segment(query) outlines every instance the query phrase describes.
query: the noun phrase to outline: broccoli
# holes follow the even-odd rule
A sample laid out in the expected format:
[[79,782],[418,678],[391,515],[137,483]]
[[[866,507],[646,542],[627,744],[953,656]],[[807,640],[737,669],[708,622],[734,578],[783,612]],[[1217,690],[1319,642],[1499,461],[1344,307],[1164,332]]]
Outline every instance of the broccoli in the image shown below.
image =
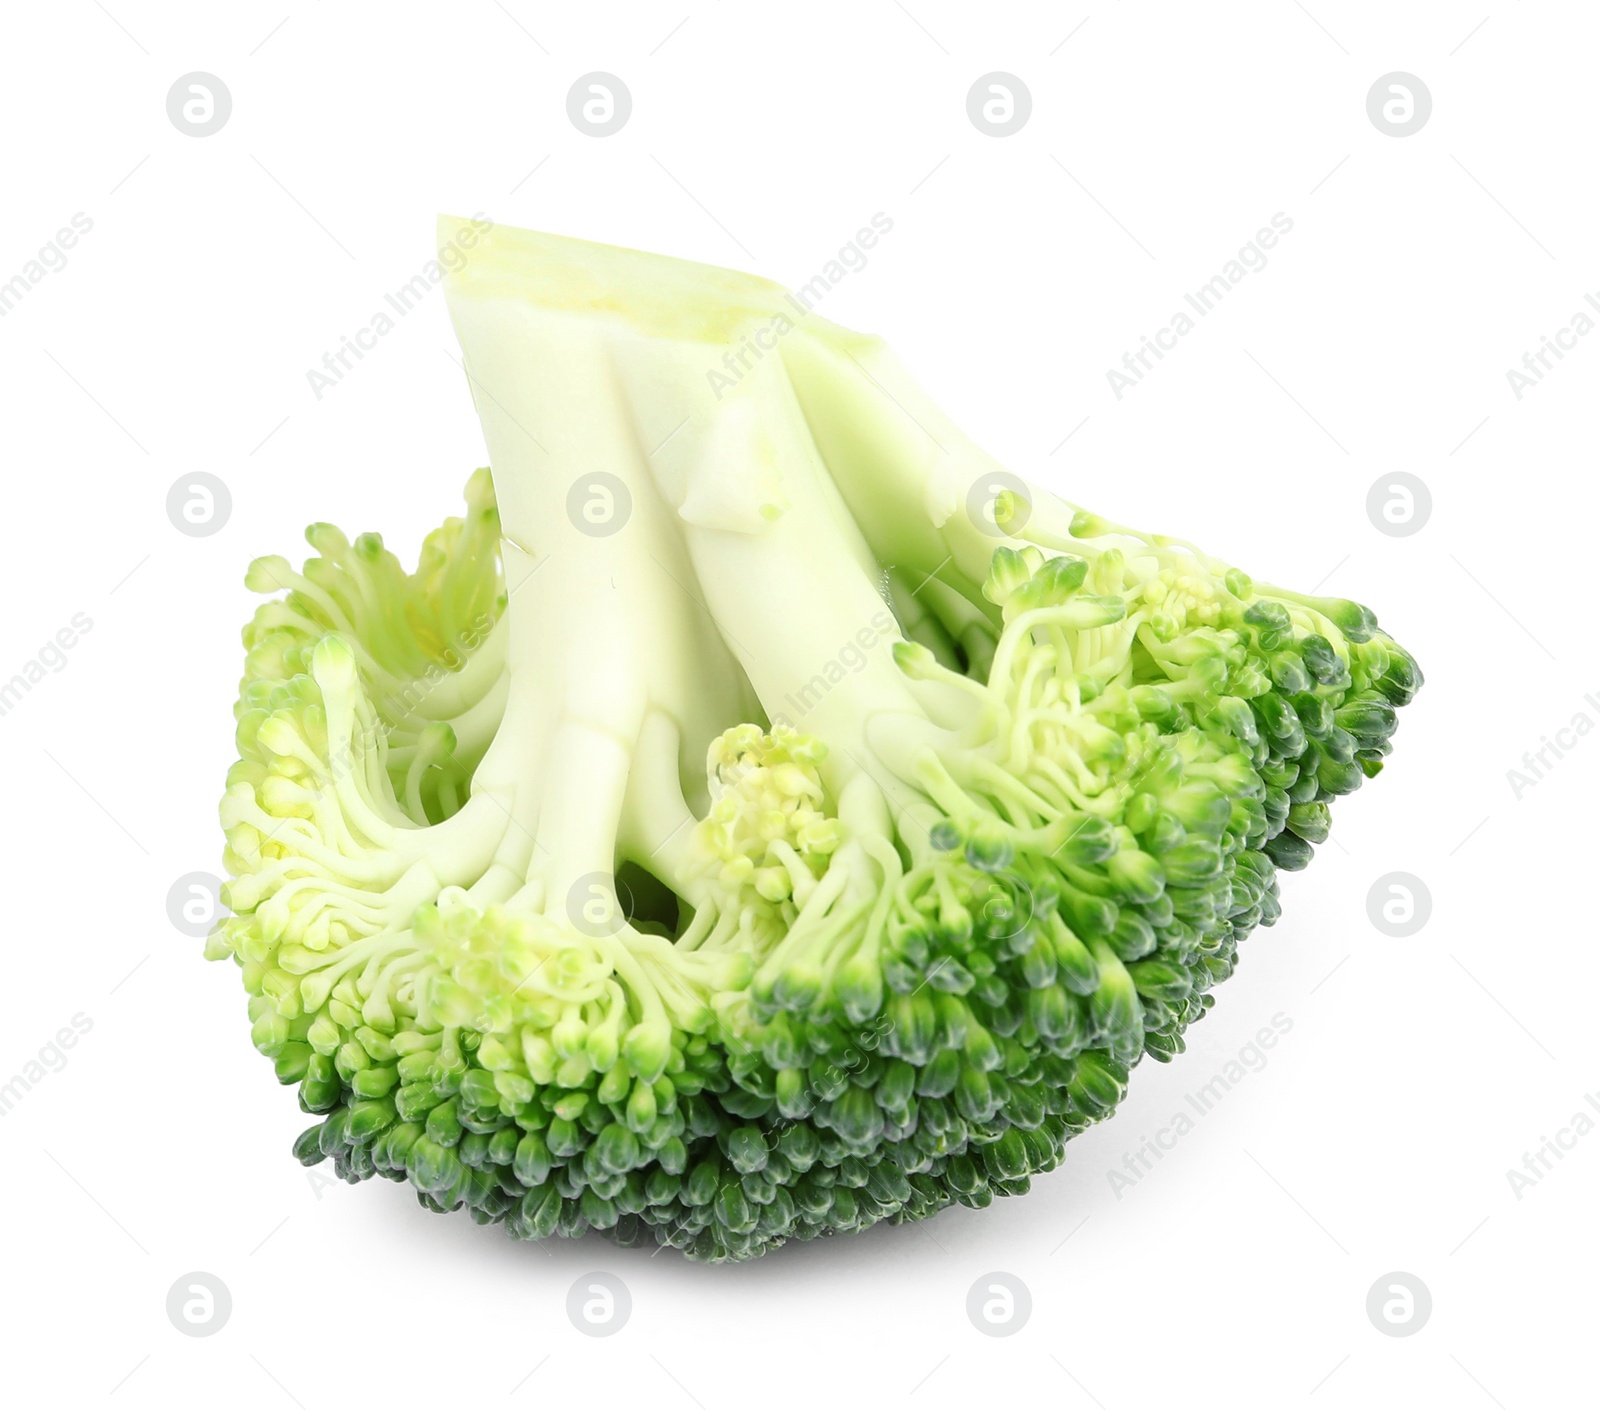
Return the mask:
[[448,219],[441,234],[473,248],[446,288],[492,467],[467,481],[466,513],[431,533],[410,573],[376,536],[312,525],[310,561],[257,558],[245,583],[269,596],[247,627],[234,763],[221,806],[230,910],[206,948],[242,968],[255,1044],[319,1120],[294,1145],[300,1160],[411,1183],[429,1210],[462,1209],[523,1239],[601,1231],[621,1244],[658,1243],[710,1262],[750,1258],[784,1242],[989,1204],[1061,1162],[1065,1141],[1113,1113],[1141,1057],[1170,1061],[1234,967],[1241,940],[1279,917],[1278,870],[1301,869],[1328,834],[1331,801],[1379,773],[1422,673],[1363,606],[1259,584],[1187,542],[1128,529],[1023,484],[982,453],[918,390],[881,342],[824,322],[774,284],[726,270],[498,227],[475,242]]

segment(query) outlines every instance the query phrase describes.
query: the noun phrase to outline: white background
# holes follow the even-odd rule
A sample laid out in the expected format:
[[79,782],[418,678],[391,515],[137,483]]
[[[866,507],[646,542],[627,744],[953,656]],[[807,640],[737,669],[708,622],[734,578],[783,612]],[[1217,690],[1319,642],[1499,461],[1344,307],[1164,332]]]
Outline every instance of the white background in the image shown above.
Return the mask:
[[[7,803],[3,1081],[80,1012],[93,1030],[0,1120],[0,1190],[7,1216],[0,1385],[14,1404],[328,1406],[384,1401],[735,1406],[998,1401],[1089,1407],[1592,1403],[1598,1131],[1517,1199],[1506,1175],[1596,1093],[1593,735],[1517,799],[1506,772],[1600,693],[1589,555],[1599,337],[1585,340],[1519,401],[1505,374],[1599,290],[1594,15],[1581,5],[1296,3],[969,7],[924,0],[758,5],[185,5],[79,0],[8,11],[3,282],[81,210],[94,229],[0,321],[6,511],[0,677],[20,669],[78,611],[94,627],[0,723]],[[1025,1198],[713,1269],[588,1240],[536,1248],[419,1208],[403,1186],[320,1187],[287,1154],[305,1119],[250,1046],[239,977],[169,925],[165,896],[180,874],[220,869],[215,805],[228,761],[248,558],[295,548],[309,520],[380,530],[408,560],[484,452],[437,292],[319,402],[305,374],[424,265],[439,209],[806,279],[879,210],[895,228],[826,303],[828,318],[885,334],[938,401],[1010,467],[1123,521],[1189,536],[1261,577],[1368,601],[1428,673],[1384,776],[1335,808],[1335,840],[1286,885],[1283,922],[1257,936],[1178,1063],[1140,1067],[1126,1105]],[[1294,231],[1139,387],[1116,400],[1104,375],[1280,210]],[[1107,1176],[1280,1011],[1294,1027],[1255,1071],[1120,1200]],[[624,1278],[634,1310],[616,1337],[584,1338],[564,1314],[569,1286],[596,1268]],[[594,69],[623,78],[634,113],[615,137],[583,136],[566,118],[567,88]],[[225,1282],[234,1311],[214,1337],[179,1336],[164,1311],[169,1286],[194,1269]],[[1401,1269],[1428,1285],[1433,1316],[1414,1337],[1380,1336],[1364,1310],[1374,1280]],[[1012,1337],[979,1336],[964,1312],[969,1287],[996,1269],[1028,1285],[1032,1319]],[[232,518],[212,537],[186,538],[166,518],[168,487],[204,469],[232,490]],[[1367,90],[1394,69],[1421,76],[1435,104],[1423,131],[1395,139],[1368,121]],[[215,136],[182,135],[164,109],[173,80],[196,69],[224,79],[234,111]],[[1029,86],[1033,116],[1014,137],[984,136],[966,116],[967,89],[995,69]],[[1434,909],[1418,935],[1392,940],[1368,921],[1368,888],[1394,870],[1423,879]],[[1373,482],[1403,469],[1431,488],[1432,518],[1409,538],[1380,534],[1364,507]]]

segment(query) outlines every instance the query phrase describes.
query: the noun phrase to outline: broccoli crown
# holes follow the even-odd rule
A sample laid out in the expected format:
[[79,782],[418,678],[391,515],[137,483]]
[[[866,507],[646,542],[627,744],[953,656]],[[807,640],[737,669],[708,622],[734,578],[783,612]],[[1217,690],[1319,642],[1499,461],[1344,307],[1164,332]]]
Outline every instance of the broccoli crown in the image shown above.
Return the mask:
[[[499,229],[448,288],[494,470],[468,480],[467,513],[430,534],[413,574],[375,536],[311,526],[311,560],[256,559],[246,584],[273,596],[246,627],[235,762],[222,804],[231,911],[206,948],[242,968],[256,1044],[319,1120],[294,1145],[300,1160],[411,1183],[422,1203],[535,1239],[598,1230],[622,1244],[662,1243],[705,1261],[743,1260],[784,1242],[989,1204],[1061,1162],[1065,1141],[1113,1112],[1141,1058],[1172,1059],[1253,929],[1279,918],[1278,870],[1299,870],[1329,833],[1331,801],[1379,773],[1421,672],[1363,606],[1266,587],[1185,543],[1116,526],[1000,472],[907,379],[881,344],[787,309],[774,285],[678,262]],[[782,319],[778,350],[751,359],[745,330]],[[598,486],[619,527],[572,507]],[[967,511],[968,487],[1007,486]]]

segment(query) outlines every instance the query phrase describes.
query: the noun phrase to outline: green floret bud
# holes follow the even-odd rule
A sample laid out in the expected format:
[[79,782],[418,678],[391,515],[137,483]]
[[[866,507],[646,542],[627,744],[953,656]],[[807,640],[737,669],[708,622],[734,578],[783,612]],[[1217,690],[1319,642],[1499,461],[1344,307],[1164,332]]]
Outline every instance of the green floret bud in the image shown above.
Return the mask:
[[615,1174],[624,1173],[636,1167],[640,1158],[640,1148],[637,1136],[625,1126],[617,1123],[610,1123],[599,1133],[591,1149],[595,1159],[601,1167]]
[[1041,569],[1034,575],[1034,581],[1041,584],[1045,602],[1063,601],[1082,586],[1088,576],[1089,562],[1083,558],[1071,555],[1062,555],[1048,559]]
[[1149,853],[1132,848],[1127,848],[1110,857],[1105,864],[1105,874],[1118,899],[1136,903],[1154,900],[1164,889],[1166,873],[1162,862]]
[[1325,803],[1313,801],[1294,805],[1290,808],[1287,819],[1287,826],[1298,836],[1311,843],[1324,842],[1330,834],[1331,820],[1330,811]]
[[1296,696],[1311,689],[1312,679],[1299,654],[1290,649],[1274,653],[1268,664],[1269,675],[1275,688],[1287,695]]
[[804,1173],[814,1165],[820,1155],[820,1140],[816,1131],[810,1126],[797,1124],[784,1127],[778,1138],[778,1151],[791,1168],[798,1173]]
[[1275,740],[1283,741],[1282,747],[1286,753],[1297,754],[1304,746],[1304,727],[1293,705],[1281,695],[1267,694],[1254,701],[1254,708],[1267,734]]
[[688,1167],[688,1157],[687,1148],[680,1136],[672,1136],[657,1148],[657,1158],[662,1168],[673,1174],[682,1174]]
[[771,1000],[780,1007],[795,1013],[805,1013],[812,1009],[823,991],[824,976],[819,966],[810,963],[799,962],[780,971],[772,981]]
[[1290,871],[1303,869],[1312,860],[1313,850],[1311,843],[1291,832],[1283,832],[1268,841],[1263,848],[1278,868]]
[[919,643],[901,639],[894,642],[891,649],[892,656],[896,664],[906,675],[919,680],[936,678],[941,668],[932,650]]
[[1004,833],[979,825],[968,838],[964,850],[964,858],[969,865],[979,870],[994,873],[1003,871],[1011,865],[1014,855],[1013,845]]
[[1230,696],[1217,701],[1213,712],[1216,719],[1247,745],[1255,745],[1259,740],[1259,734],[1254,714],[1246,701]]
[[1127,1065],[1095,1048],[1083,1054],[1075,1061],[1073,1077],[1068,1084],[1068,1090],[1079,1109],[1098,1119],[1117,1105],[1125,1094],[1127,1081]]
[[850,1085],[844,1092],[823,1107],[819,1115],[821,1120],[851,1147],[869,1147],[877,1141],[883,1130],[884,1122],[883,1112],[868,1090]]
[[327,1157],[321,1147],[322,1124],[320,1123],[303,1131],[293,1144],[292,1154],[301,1164],[309,1166],[319,1163]]
[[998,1105],[990,1075],[980,1070],[969,1068],[962,1071],[953,1094],[953,1098],[956,1109],[967,1122],[982,1123],[990,1119]]
[[765,1170],[769,1159],[769,1151],[766,1139],[760,1128],[752,1125],[743,1125],[735,1128],[728,1133],[725,1148],[728,1160],[735,1170],[744,1176]]
[[1162,796],[1164,810],[1178,821],[1187,832],[1213,836],[1221,835],[1226,826],[1229,815],[1229,802],[1222,790],[1213,783],[1202,779],[1170,790]]
[[1394,708],[1385,702],[1374,700],[1365,700],[1347,703],[1334,712],[1338,727],[1365,743],[1386,740],[1395,732],[1398,721]]
[[985,1028],[975,1027],[969,1031],[963,1049],[963,1057],[966,1064],[990,1072],[1000,1066],[1003,1060],[998,1046],[993,1037]]
[[1350,643],[1364,643],[1372,638],[1377,629],[1377,618],[1368,608],[1358,603],[1343,599],[1317,598],[1299,599],[1306,605],[1313,608],[1337,627]]
[[[1031,611],[1060,606],[1076,594],[1088,575],[1089,566],[1086,560],[1071,556],[1048,559],[1029,579],[1012,593],[1005,604],[1012,612]],[[1097,622],[1111,609],[1106,599],[1081,599],[1077,611],[1073,615],[1073,621]]]
[[962,995],[970,993],[976,982],[972,973],[958,961],[945,957],[939,960],[927,973],[926,981],[931,988],[941,992]]
[[1263,598],[1250,604],[1242,614],[1244,622],[1262,632],[1281,634],[1287,633],[1292,627],[1289,613],[1282,603],[1270,598]]
[[961,1054],[954,1050],[947,1048],[938,1053],[933,1060],[919,1070],[913,1069],[916,1076],[915,1096],[926,1099],[936,1099],[948,1096],[953,1092],[963,1069]]
[[1364,776],[1351,751],[1351,757],[1343,760],[1327,755],[1319,762],[1316,773],[1318,795],[1337,796],[1353,792],[1359,787]]
[[927,1062],[937,1049],[937,1017],[930,996],[924,992],[907,995],[897,995],[889,1001],[885,1011],[889,1023],[883,1039],[884,1051],[919,1066]]
[[1306,669],[1313,679],[1323,685],[1332,685],[1346,676],[1346,669],[1344,663],[1327,639],[1319,634],[1311,634],[1302,639],[1299,645],[1301,657]]
[[990,562],[989,572],[982,589],[985,599],[997,605],[1003,605],[1032,577],[1032,570],[1020,552],[1007,547],[1002,547],[996,550]]
[[1222,870],[1223,860],[1220,844],[1208,837],[1195,837],[1163,854],[1161,862],[1168,884],[1175,886],[1192,886],[1215,877]]
[[1142,915],[1130,908],[1125,908],[1120,911],[1115,925],[1106,940],[1118,957],[1125,962],[1142,958],[1152,952],[1157,946],[1157,936],[1154,926]]
[[1385,667],[1374,683],[1391,705],[1401,707],[1409,704],[1424,682],[1421,670],[1411,656],[1392,641],[1384,638],[1383,645],[1388,657]]
[[782,1116],[790,1119],[803,1118],[809,1116],[815,1104],[807,1085],[806,1075],[803,1069],[792,1067],[778,1071],[774,1081],[776,1108]]
[[875,1099],[887,1111],[903,1110],[907,1102],[917,1089],[918,1070],[903,1060],[894,1060],[887,1065],[883,1076],[875,1090]]
[[436,1196],[451,1189],[462,1177],[464,1169],[454,1151],[425,1135],[412,1146],[408,1160],[408,1171],[413,1184],[420,1190]]
[[1063,985],[1074,994],[1088,995],[1098,987],[1100,980],[1099,967],[1088,946],[1065,925],[1055,927],[1053,935],[1053,944],[1056,967],[1052,978],[1058,977]]
[[512,1161],[514,1177],[522,1184],[530,1187],[542,1185],[549,1176],[553,1163],[553,1157],[543,1136],[537,1132],[529,1132],[521,1136],[516,1145]]
[[1090,1040],[1090,1022],[1081,1001],[1058,985],[1034,990],[1027,995],[1025,1015],[1051,1050],[1058,1053],[1076,1051]]
[[1186,968],[1159,960],[1142,960],[1127,966],[1127,970],[1138,993],[1143,997],[1159,999],[1169,1003],[1177,1003],[1188,997],[1193,985],[1191,974]]
[[1058,825],[1063,831],[1062,842],[1051,850],[1051,859],[1061,865],[1089,866],[1113,856],[1118,847],[1115,829],[1106,819],[1092,814],[1069,815]]
[[346,1132],[357,1143],[369,1142],[381,1132],[396,1122],[397,1116],[393,1103],[382,1100],[367,1100],[358,1102],[351,1106]]
[[1089,998],[1091,1031],[1102,1041],[1113,1055],[1130,1062],[1142,1048],[1143,1022],[1136,988],[1128,971],[1107,943],[1096,940],[1093,953],[1101,971],[1101,983]]
[[[1164,727],[1173,725],[1179,718],[1177,702],[1169,691],[1159,686],[1143,684],[1134,687],[1130,694],[1131,703],[1142,719]],[[1130,821],[1129,826],[1139,830],[1136,824]]]

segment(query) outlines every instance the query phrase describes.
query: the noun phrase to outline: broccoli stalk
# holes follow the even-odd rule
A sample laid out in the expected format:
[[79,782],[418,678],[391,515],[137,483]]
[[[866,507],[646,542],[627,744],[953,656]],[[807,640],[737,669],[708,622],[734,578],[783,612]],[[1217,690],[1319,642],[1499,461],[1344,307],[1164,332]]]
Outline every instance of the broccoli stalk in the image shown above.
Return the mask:
[[468,515],[437,530],[409,575],[375,537],[312,526],[313,557],[297,575],[282,558],[257,559],[246,582],[274,593],[247,629],[236,764],[222,805],[233,912],[207,948],[242,965],[256,1042],[322,1121],[296,1143],[301,1159],[410,1182],[430,1209],[462,1208],[525,1239],[597,1230],[719,1261],[750,1257],[781,1242],[989,1203],[1058,1163],[1066,1140],[1113,1111],[1138,1060],[1173,1058],[1254,927],[1278,918],[1277,870],[1302,867],[1329,831],[1329,802],[1378,772],[1421,673],[1362,606],[1267,588],[1189,544],[1120,527],[1008,477],[917,389],[882,344],[809,316],[775,284],[727,271],[498,227],[446,287],[494,472],[468,482]]

